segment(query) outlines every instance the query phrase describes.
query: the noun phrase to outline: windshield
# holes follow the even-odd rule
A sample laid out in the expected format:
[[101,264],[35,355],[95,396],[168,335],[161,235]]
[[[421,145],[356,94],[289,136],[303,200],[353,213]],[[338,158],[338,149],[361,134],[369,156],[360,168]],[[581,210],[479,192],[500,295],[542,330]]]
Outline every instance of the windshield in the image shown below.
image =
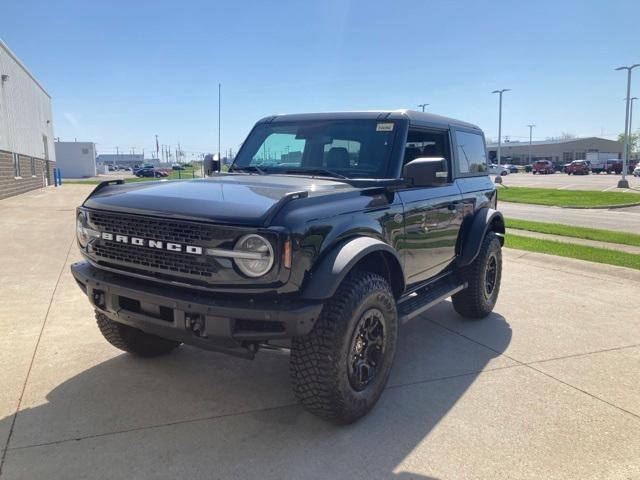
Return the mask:
[[372,120],[335,120],[333,121],[312,121],[293,123],[258,124],[246,140],[233,165],[233,171],[254,171],[266,173],[307,174],[311,175],[353,178],[386,178],[395,134],[397,129],[395,123]]

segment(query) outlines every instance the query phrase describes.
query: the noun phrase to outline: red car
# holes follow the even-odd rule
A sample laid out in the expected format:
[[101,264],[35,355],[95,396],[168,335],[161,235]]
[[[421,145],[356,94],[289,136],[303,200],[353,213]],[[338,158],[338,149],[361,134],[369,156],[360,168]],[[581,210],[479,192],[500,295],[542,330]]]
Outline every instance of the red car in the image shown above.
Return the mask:
[[532,169],[533,174],[539,173],[537,174],[551,174],[556,173],[552,162],[547,160],[540,160],[542,161],[537,161],[533,164]]
[[582,160],[575,160],[565,167],[565,172],[570,175],[587,175],[590,173],[590,169],[589,165],[586,161]]
[[622,170],[623,164],[622,160],[607,160],[605,166],[604,171],[608,174],[614,173],[617,174],[621,174]]

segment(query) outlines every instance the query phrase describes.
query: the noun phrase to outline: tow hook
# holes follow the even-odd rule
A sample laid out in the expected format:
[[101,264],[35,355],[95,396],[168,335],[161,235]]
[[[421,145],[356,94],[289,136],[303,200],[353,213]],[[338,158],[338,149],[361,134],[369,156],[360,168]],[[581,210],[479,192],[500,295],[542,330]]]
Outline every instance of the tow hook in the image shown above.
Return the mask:
[[204,320],[202,315],[198,314],[186,313],[185,316],[185,324],[186,328],[192,332],[196,337],[206,337],[205,324]]

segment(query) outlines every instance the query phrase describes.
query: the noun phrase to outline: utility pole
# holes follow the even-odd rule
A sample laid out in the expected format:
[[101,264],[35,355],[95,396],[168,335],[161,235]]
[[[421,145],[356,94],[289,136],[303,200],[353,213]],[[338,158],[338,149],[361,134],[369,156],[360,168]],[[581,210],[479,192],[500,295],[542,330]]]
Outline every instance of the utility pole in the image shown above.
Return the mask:
[[629,135],[631,135],[632,129],[632,125],[633,107],[634,101],[638,99],[638,97],[632,97],[630,101],[630,105],[629,124]]
[[530,131],[529,146],[529,162],[528,160],[529,165],[531,165],[532,159],[532,129],[537,125],[533,124],[530,124],[526,126],[528,126]]
[[120,147],[116,146],[116,165],[118,164],[119,158],[119,148]]
[[221,158],[220,154],[221,150],[221,83],[219,83],[218,96],[218,161],[221,162]]
[[425,107],[429,105],[428,103],[422,103],[424,104],[419,104],[416,106],[421,107],[423,113],[424,111],[425,113]]
[[630,91],[631,85],[631,75],[633,69],[640,66],[640,64],[636,64],[629,66],[622,66],[615,69],[616,71],[623,70],[627,70],[627,88],[626,103],[625,128],[623,158],[623,166],[621,178],[618,182],[617,188],[629,188],[629,184],[626,179],[626,175],[628,160],[629,136],[630,133],[629,128],[630,101],[631,97]]
[[[501,164],[501,145],[502,141],[501,134],[502,112],[502,97],[504,92],[510,91],[510,89],[503,89],[499,90],[495,90],[491,93],[499,93],[499,120],[498,139],[497,162],[499,167]],[[500,174],[498,173],[495,180],[496,183],[502,183],[502,179]]]

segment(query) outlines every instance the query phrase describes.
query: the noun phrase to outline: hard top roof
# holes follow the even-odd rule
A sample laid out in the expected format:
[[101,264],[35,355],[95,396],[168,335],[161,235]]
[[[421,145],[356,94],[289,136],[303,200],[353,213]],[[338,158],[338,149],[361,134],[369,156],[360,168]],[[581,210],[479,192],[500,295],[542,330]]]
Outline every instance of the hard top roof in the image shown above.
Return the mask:
[[282,114],[274,115],[262,118],[258,123],[269,123],[330,120],[365,119],[382,121],[387,120],[399,120],[403,119],[408,120],[412,123],[427,124],[435,126],[458,126],[467,128],[481,130],[478,126],[470,123],[430,113],[410,110],[376,110],[374,111],[355,111],[312,113]]

